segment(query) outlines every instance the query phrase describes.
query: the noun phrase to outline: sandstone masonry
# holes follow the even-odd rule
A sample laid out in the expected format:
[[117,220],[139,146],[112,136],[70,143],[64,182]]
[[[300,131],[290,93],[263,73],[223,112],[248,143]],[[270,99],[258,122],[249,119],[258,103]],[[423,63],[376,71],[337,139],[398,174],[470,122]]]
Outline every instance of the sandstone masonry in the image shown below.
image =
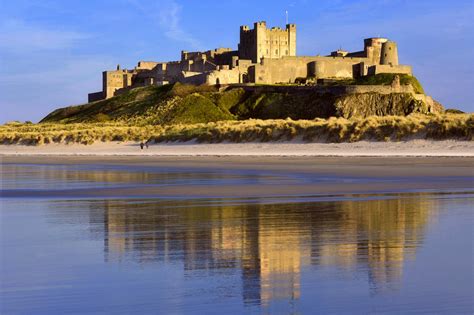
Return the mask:
[[355,52],[349,52],[342,50],[337,50],[326,56],[296,56],[296,24],[287,24],[285,29],[277,27],[267,28],[266,22],[255,22],[253,30],[246,26],[240,26],[240,42],[236,51],[229,48],[219,48],[202,52],[181,51],[181,60],[165,62],[139,61],[134,69],[120,69],[119,65],[115,71],[103,71],[103,84],[102,91],[89,94],[89,102],[109,98],[135,87],[154,85],[161,85],[178,82],[198,85],[203,84],[213,85],[244,84],[277,84],[292,83],[302,78],[314,80],[323,79],[337,80],[385,73],[412,74],[412,68],[407,65],[399,65],[397,44],[385,38],[369,38],[364,40],[364,50]]

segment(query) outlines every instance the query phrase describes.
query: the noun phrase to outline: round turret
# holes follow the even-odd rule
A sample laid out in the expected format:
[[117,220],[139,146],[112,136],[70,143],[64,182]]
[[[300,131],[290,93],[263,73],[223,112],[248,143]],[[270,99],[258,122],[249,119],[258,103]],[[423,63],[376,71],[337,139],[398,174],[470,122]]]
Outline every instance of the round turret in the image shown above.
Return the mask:
[[382,44],[381,57],[381,64],[384,65],[390,65],[394,66],[398,65],[398,53],[397,44],[392,41],[388,41]]

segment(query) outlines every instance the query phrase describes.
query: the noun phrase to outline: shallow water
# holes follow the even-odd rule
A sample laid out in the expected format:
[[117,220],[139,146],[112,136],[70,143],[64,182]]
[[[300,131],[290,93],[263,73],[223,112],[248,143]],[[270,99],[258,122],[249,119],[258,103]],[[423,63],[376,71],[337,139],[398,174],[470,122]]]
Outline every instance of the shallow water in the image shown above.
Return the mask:
[[[329,313],[406,312],[470,313],[474,312],[473,293],[473,256],[474,196],[467,180],[465,189],[434,191],[405,191],[402,184],[408,179],[393,177],[379,178],[286,173],[254,170],[204,170],[176,168],[147,168],[104,165],[8,165],[2,167],[0,295],[1,314],[130,313],[199,313],[214,314],[247,313]],[[254,197],[227,197],[218,194],[221,185],[243,186],[256,183],[264,186],[321,183],[333,183],[400,182],[400,190],[385,193],[368,191],[362,194],[298,195]],[[100,195],[103,188],[174,186],[184,184],[192,186],[203,186],[216,191],[215,196],[198,198],[194,196],[164,197],[159,194],[145,197]],[[78,192],[85,190],[98,191],[94,199]],[[441,177],[434,180],[450,182],[451,178]]]

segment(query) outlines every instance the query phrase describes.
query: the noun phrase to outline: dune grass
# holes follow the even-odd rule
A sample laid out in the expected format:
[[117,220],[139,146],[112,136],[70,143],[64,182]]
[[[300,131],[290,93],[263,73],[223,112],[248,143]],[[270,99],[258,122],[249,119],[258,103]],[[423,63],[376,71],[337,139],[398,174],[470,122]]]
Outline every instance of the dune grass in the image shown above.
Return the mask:
[[447,139],[472,140],[474,128],[474,115],[457,115],[453,114],[433,115],[418,115],[405,116],[388,116],[382,117],[374,116],[363,119],[350,119],[338,118],[307,120],[253,120],[220,122],[190,125],[176,125],[165,128],[161,134],[152,136],[151,139],[157,142],[172,141],[185,141],[196,140],[200,142],[218,142],[227,141],[231,142],[272,141],[289,141],[297,139],[309,142],[354,142],[363,140],[384,141],[398,141],[416,138],[424,139],[443,140]]
[[382,141],[399,141],[413,139],[431,139],[436,140],[455,139],[472,141],[474,132],[474,114],[442,114],[430,115],[414,114],[407,116],[373,116],[362,119],[350,119],[338,118],[307,120],[262,120],[222,121],[210,123],[138,126],[107,122],[103,123],[83,123],[69,124],[49,123],[31,124],[11,123],[0,126],[0,144],[9,144],[38,145],[53,143],[74,143],[91,144],[95,142],[122,141],[140,141],[149,140],[157,142],[197,140],[199,142],[216,142],[289,141],[297,139],[309,142],[354,142],[363,140]]

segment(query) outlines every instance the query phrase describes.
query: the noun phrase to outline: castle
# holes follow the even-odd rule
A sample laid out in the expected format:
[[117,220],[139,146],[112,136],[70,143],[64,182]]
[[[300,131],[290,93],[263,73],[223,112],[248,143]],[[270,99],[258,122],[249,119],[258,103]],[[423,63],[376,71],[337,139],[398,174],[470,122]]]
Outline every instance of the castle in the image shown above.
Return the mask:
[[399,65],[397,44],[385,38],[369,38],[364,40],[364,50],[356,52],[337,50],[326,56],[296,56],[296,24],[287,24],[285,29],[275,27],[268,29],[265,22],[255,22],[253,30],[246,26],[240,26],[240,42],[237,50],[222,48],[200,52],[181,51],[181,61],[160,62],[140,61],[133,70],[121,69],[119,65],[115,71],[103,71],[103,88],[101,92],[90,93],[88,98],[89,102],[109,98],[135,87],[154,85],[161,85],[178,82],[198,85],[203,84],[215,85],[240,84],[264,84],[293,83],[301,78],[337,80],[384,73],[412,74],[412,67],[405,65]]

